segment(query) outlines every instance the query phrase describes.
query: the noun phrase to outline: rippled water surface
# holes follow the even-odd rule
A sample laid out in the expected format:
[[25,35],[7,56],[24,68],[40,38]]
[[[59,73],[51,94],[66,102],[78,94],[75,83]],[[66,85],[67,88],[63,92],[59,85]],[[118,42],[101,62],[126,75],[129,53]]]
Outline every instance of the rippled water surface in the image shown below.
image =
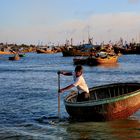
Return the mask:
[[[140,111],[138,111],[127,119],[123,120],[114,121],[106,122],[72,122],[69,118],[64,106],[63,100],[65,96],[70,92],[68,91],[61,95],[61,108],[60,113],[61,117],[60,121],[57,117],[58,115],[58,105],[57,100],[58,92],[58,79],[57,70],[74,70],[73,57],[62,57],[62,53],[54,54],[41,54],[29,53],[18,61],[9,61],[7,56],[0,55],[0,139],[9,140],[21,139],[28,140],[28,139],[39,140],[71,139],[110,139],[110,140],[114,139],[118,140],[119,139],[140,139]],[[140,82],[140,55],[124,55],[119,58],[118,64],[111,66],[95,66],[91,67],[87,66],[84,66],[84,75],[86,80],[89,87],[106,84],[120,82]],[[61,87],[64,87],[72,82],[72,77],[61,76],[60,80],[61,82]]]

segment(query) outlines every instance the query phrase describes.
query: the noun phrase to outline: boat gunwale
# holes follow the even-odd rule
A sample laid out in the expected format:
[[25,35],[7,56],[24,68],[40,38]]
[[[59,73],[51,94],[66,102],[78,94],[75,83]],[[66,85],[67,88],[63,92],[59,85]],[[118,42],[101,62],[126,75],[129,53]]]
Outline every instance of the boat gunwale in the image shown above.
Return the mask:
[[[124,100],[125,99],[135,96],[139,94],[140,94],[140,89],[133,91],[127,94],[120,95],[115,97],[100,99],[96,100],[92,100],[80,102],[70,102],[66,100],[69,96],[72,97],[75,95],[71,96],[69,95],[65,97],[64,101],[65,105],[79,107],[79,106],[82,107],[87,106],[85,107],[89,106],[87,107],[93,106],[106,104],[115,102]],[[113,84],[109,84],[101,86],[97,86],[89,89],[91,90],[95,89],[94,90],[101,88],[100,87],[104,88],[108,86],[111,87],[113,86],[113,88],[116,84],[116,86],[118,85],[127,84],[125,85],[132,84],[137,84],[139,85],[140,83],[117,83]]]

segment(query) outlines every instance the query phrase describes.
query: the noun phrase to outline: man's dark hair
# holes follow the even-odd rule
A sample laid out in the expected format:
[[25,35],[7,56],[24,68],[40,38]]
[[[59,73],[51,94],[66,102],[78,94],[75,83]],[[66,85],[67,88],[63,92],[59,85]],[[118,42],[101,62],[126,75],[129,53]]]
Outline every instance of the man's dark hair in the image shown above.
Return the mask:
[[75,68],[75,72],[77,72],[78,70],[78,72],[83,70],[83,67],[81,65],[77,65]]

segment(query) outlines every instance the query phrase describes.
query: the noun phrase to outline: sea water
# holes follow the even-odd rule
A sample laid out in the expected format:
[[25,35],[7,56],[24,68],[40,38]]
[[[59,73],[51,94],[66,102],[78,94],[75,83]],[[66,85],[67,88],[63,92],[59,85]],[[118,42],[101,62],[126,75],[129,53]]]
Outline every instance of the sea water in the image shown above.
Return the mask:
[[[63,101],[64,97],[71,91],[66,91],[66,92],[60,96],[60,119],[58,119],[58,87],[59,85],[57,71],[60,70],[64,70],[73,71],[75,67],[73,64],[73,57],[63,57],[61,53],[53,54],[45,54],[27,53],[25,57],[22,58],[18,61],[8,61],[8,55],[0,55],[0,140],[44,140],[54,140],[89,139],[98,140],[105,139],[109,140],[116,139],[114,140],[135,139],[140,139],[140,111],[138,111],[128,118],[123,120],[112,121],[106,122],[76,122],[70,120],[65,108]],[[140,82],[140,55],[123,55],[118,59],[118,63],[114,65],[86,66],[84,66],[84,76],[89,87],[113,83],[124,82]],[[60,75],[60,87],[65,87],[73,82],[73,78],[70,76],[64,76]]]

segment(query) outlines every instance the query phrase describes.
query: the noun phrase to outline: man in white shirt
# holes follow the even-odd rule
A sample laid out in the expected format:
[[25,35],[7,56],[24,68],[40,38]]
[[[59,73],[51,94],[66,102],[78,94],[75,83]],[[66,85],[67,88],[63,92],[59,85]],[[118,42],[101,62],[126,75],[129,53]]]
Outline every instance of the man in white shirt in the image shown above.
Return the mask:
[[89,100],[90,96],[89,91],[89,89],[83,76],[83,69],[81,65],[78,65],[77,67],[76,65],[75,72],[74,72],[58,71],[58,74],[62,74],[68,76],[69,76],[73,75],[74,79],[74,83],[73,83],[66,87],[59,90],[60,93],[62,93],[66,90],[68,90],[74,87],[77,87],[78,91],[78,95],[77,100],[78,102],[82,101],[86,101]]

